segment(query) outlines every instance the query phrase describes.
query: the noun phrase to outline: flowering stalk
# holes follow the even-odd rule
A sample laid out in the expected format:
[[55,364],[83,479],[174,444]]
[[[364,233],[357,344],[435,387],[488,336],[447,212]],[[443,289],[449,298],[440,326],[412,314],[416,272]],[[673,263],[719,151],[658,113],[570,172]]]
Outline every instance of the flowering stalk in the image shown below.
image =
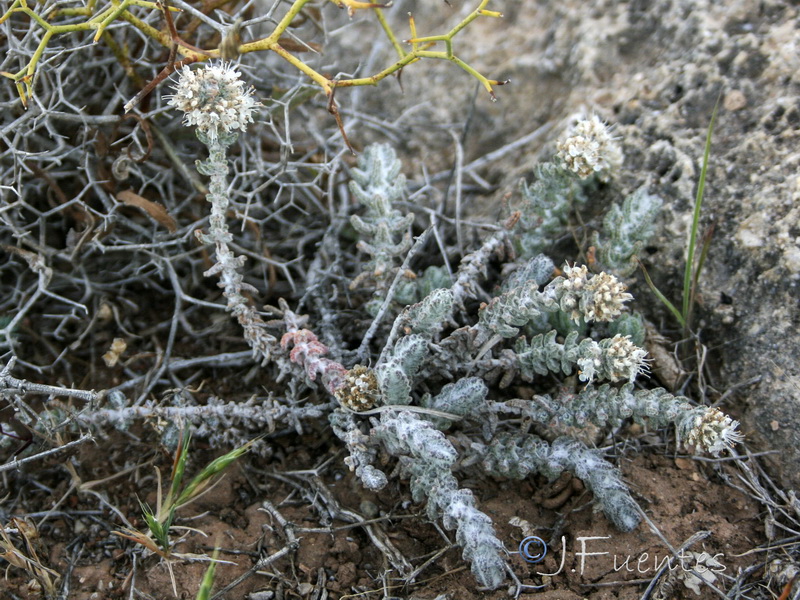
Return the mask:
[[[546,334],[540,334],[532,338],[529,344],[523,336],[517,340],[514,350],[504,350],[498,358],[481,360],[476,363],[481,373],[505,372],[504,381],[510,381],[518,372],[525,381],[533,381],[536,375],[555,373],[571,374],[574,367],[578,366],[578,373],[580,381],[591,382],[597,379],[609,380],[613,382],[626,380],[632,382],[637,375],[648,370],[645,351],[632,343],[628,336],[619,335],[597,342],[588,337],[578,342],[578,332],[571,332],[561,344],[556,339],[558,333],[554,330]],[[501,388],[506,386],[501,382]]]
[[547,334],[540,334],[531,339],[529,345],[523,337],[517,340],[515,362],[525,380],[532,381],[535,374],[543,375],[552,372],[570,374],[575,364],[579,369],[579,378],[583,381],[591,382],[596,378],[614,381],[627,380],[631,383],[638,374],[647,371],[647,366],[645,362],[646,352],[631,343],[628,337],[619,335],[597,342],[589,338],[577,342],[578,333],[574,332],[567,335],[562,345],[556,341],[556,331],[552,331]]
[[203,274],[208,277],[218,274],[223,294],[227,300],[227,308],[243,327],[245,339],[263,363],[267,362],[276,348],[276,339],[266,332],[264,322],[242,293],[257,291],[245,282],[239,270],[247,259],[235,255],[228,245],[233,240],[226,223],[226,215],[229,204],[227,189],[228,162],[226,157],[227,149],[239,137],[235,130],[246,131],[247,124],[253,122],[252,113],[259,104],[252,97],[252,88],[246,91],[238,73],[230,64],[220,63],[192,71],[187,65],[181,72],[169,104],[184,113],[184,125],[195,126],[197,138],[209,148],[209,159],[196,162],[199,173],[210,177],[209,192],[206,198],[211,205],[209,233],[195,232],[202,243],[215,244],[217,263]]
[[605,384],[597,387],[588,386],[577,394],[565,393],[552,398],[548,395],[536,396],[535,401],[513,400],[502,404],[502,411],[517,414],[530,419],[551,431],[566,432],[574,428],[585,428],[591,425],[603,428],[620,426],[624,420],[631,419],[637,423],[659,429],[674,423],[680,445],[693,448],[696,453],[706,452],[714,456],[742,441],[743,435],[737,430],[739,423],[717,409],[704,406],[693,406],[686,397],[674,395],[662,388],[637,390],[632,383],[627,383],[618,388]]
[[586,321],[611,321],[622,313],[623,304],[633,297],[625,291],[626,287],[613,276],[605,273],[590,276],[585,266],[576,267],[564,266],[564,277],[557,277],[540,292],[536,280],[526,281],[495,298],[480,311],[478,327],[481,333],[479,339],[490,333],[509,338],[519,334],[519,328],[547,313],[563,312],[577,323],[582,318]]
[[558,144],[558,155],[551,161],[537,166],[534,181],[529,185],[523,180],[520,187],[523,202],[520,207],[520,217],[515,228],[514,247],[519,259],[526,260],[532,258],[552,245],[565,231],[573,208],[582,206],[588,199],[586,184],[596,179],[607,183],[623,163],[622,150],[604,123],[596,115],[578,121]]

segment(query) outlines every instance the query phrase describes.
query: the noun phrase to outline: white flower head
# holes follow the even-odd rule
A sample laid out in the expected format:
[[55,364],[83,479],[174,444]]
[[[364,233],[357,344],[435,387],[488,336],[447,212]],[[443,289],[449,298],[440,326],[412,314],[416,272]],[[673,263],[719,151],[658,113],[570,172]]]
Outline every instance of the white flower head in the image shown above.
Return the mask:
[[599,345],[594,344],[584,352],[584,353],[577,361],[579,372],[579,380],[591,383],[599,374],[603,366],[602,350]]
[[557,288],[560,299],[559,303],[561,310],[577,323],[583,315],[579,309],[580,299],[584,295],[589,278],[588,270],[586,266],[577,266],[572,267],[565,265],[563,269],[563,277],[559,281]]
[[344,385],[335,392],[335,396],[342,406],[356,412],[370,409],[376,404],[380,394],[379,387],[375,371],[362,365],[356,365],[344,375]]
[[570,267],[566,265],[563,269],[563,277],[559,279],[556,288],[559,298],[559,306],[573,321],[578,322],[582,316],[587,321],[610,321],[620,315],[623,308],[624,303],[632,299],[632,295],[626,292],[627,287],[615,277],[604,272],[594,275],[590,275],[586,266],[579,266]]
[[612,321],[621,314],[624,303],[632,299],[632,295],[626,292],[627,286],[612,275],[602,272],[593,276],[587,285],[587,289],[591,291],[591,295],[585,295],[585,306],[583,306],[586,320],[601,321]]
[[185,113],[184,124],[188,126],[195,126],[198,131],[206,135],[210,141],[215,142],[221,136],[237,129],[245,132],[248,123],[253,122],[252,112],[261,104],[252,98],[253,88],[246,89],[238,71],[231,63],[220,62],[203,66],[195,71],[186,66],[180,70],[178,80],[174,88],[175,93],[167,98],[170,105]]
[[638,374],[646,373],[649,369],[647,362],[647,352],[630,341],[630,336],[623,336],[618,334],[611,338],[600,343],[604,350],[604,360],[605,376],[612,381],[627,380],[632,383]]
[[647,352],[632,343],[629,336],[616,335],[599,343],[592,342],[581,348],[581,355],[577,362],[579,370],[579,377],[581,381],[592,382],[595,378],[608,380],[613,382],[627,380],[632,383],[637,375],[648,371]]
[[714,456],[718,456],[724,450],[733,446],[744,439],[743,434],[737,430],[739,423],[715,408],[709,408],[702,414],[695,417],[693,425],[685,439],[686,445],[707,451]]
[[582,180],[596,174],[601,181],[606,181],[610,178],[610,174],[621,167],[623,160],[623,152],[607,126],[594,114],[591,118],[582,119],[575,124],[568,137],[560,141],[557,146],[559,156],[570,170],[576,173]]

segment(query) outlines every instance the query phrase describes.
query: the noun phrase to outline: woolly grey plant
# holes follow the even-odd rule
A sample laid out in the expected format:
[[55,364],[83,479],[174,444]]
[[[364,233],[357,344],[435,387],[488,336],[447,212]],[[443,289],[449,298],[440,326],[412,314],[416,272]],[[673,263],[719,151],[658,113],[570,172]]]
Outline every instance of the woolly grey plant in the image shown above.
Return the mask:
[[[437,398],[426,394],[416,403],[457,415],[481,415],[488,443],[473,442],[470,451],[488,474],[521,479],[535,472],[555,480],[563,471],[570,471],[583,480],[610,521],[625,532],[638,525],[641,513],[615,468],[578,439],[563,436],[593,425],[600,427],[618,426],[627,417],[659,428],[674,423],[681,444],[715,455],[742,439],[735,422],[715,409],[691,406],[686,399],[675,398],[662,390],[633,392],[633,380],[647,369],[646,352],[631,341],[629,334],[641,341],[641,319],[623,317],[623,304],[633,298],[612,274],[590,275],[586,266],[564,266],[563,273],[540,290],[553,263],[541,256],[518,269],[500,287],[500,294],[480,310],[478,324],[458,330],[439,342],[432,341],[423,346],[420,340],[409,341],[417,350],[398,344],[397,352],[404,358],[392,356],[386,361],[398,371],[391,381],[402,379],[405,364],[411,377],[405,380],[397,401],[410,402],[409,392],[421,372],[440,372],[435,365],[441,364],[457,379],[461,370],[468,370],[469,357],[479,356],[472,364],[481,375],[491,380],[490,371],[495,368],[512,372],[511,377],[529,381],[544,373],[569,374],[577,367],[579,379],[589,382],[599,379],[628,382],[619,391],[607,385],[598,388],[590,387],[568,401],[558,403],[537,397],[534,401],[516,400],[503,403],[488,401],[483,393],[476,393],[486,386],[479,378],[461,378],[443,388]],[[614,331],[614,319],[622,319],[618,330],[631,332],[596,340],[572,332],[561,342],[555,330],[534,337],[530,342],[519,336],[513,348],[502,349],[496,358],[480,358],[496,342],[519,335],[520,329],[542,314],[556,314],[575,321],[601,324]],[[500,424],[488,415],[514,411],[530,419],[534,425],[558,437],[550,441],[523,432],[494,432]],[[453,424],[452,420],[434,417],[427,420],[444,431]],[[437,357],[434,361],[422,360],[418,356],[434,347]],[[415,415],[419,422],[427,415]]]
[[518,280],[519,284],[506,290],[481,309],[478,326],[480,331],[479,342],[489,333],[505,338],[513,337],[519,333],[519,328],[536,319],[544,313],[562,312],[574,321],[610,321],[621,314],[623,304],[632,298],[625,286],[614,277],[605,273],[590,275],[587,268],[566,265],[563,270],[564,275],[556,278],[541,291],[534,271],[530,275],[530,280]]
[[236,256],[229,246],[233,238],[228,229],[226,215],[229,204],[227,178],[229,168],[226,156],[227,150],[238,138],[237,130],[245,131],[248,123],[253,122],[253,113],[260,104],[252,96],[253,88],[245,89],[239,73],[231,63],[219,63],[203,65],[194,71],[186,65],[180,70],[173,94],[167,97],[171,106],[184,113],[184,125],[194,127],[197,137],[209,150],[209,159],[196,162],[197,170],[210,178],[208,200],[211,206],[208,233],[196,232],[197,238],[203,243],[215,245],[217,263],[203,274],[208,277],[218,274],[223,294],[227,300],[227,308],[243,327],[245,339],[263,363],[267,362],[276,348],[276,339],[266,332],[263,320],[244,296],[242,292],[257,292],[255,288],[244,282],[240,269],[246,260],[244,256]]
[[394,277],[398,262],[397,258],[407,252],[411,245],[409,227],[414,219],[413,214],[404,214],[392,206],[405,194],[405,178],[401,173],[402,165],[391,146],[382,143],[368,146],[359,158],[358,167],[353,169],[349,187],[353,195],[366,210],[365,216],[351,215],[351,224],[363,238],[357,245],[358,249],[370,255],[371,259],[364,265],[362,273],[353,280],[350,287],[355,290],[367,279],[372,280],[376,286],[375,299],[378,303],[383,300],[383,295]]
[[562,436],[549,443],[532,434],[512,434],[504,433],[497,436],[489,445],[473,444],[471,450],[482,458],[482,465],[488,474],[515,479],[523,479],[534,473],[542,474],[552,481],[556,479],[565,471],[573,472],[594,494],[596,500],[610,521],[621,531],[632,531],[640,521],[640,509],[631,496],[615,468],[579,441]]
[[555,265],[551,259],[545,255],[539,254],[526,262],[513,271],[501,284],[500,291],[504,293],[512,290],[521,286],[535,284],[537,288],[544,286],[552,282],[555,269]]
[[[393,332],[408,326],[408,335],[403,336],[383,355],[372,376],[367,369],[357,366],[350,370],[337,394],[342,407],[332,412],[329,419],[335,434],[347,445],[350,455],[345,461],[368,489],[382,489],[388,482],[386,475],[371,464],[377,453],[376,445],[381,444],[389,454],[397,458],[401,474],[409,477],[413,500],[425,501],[429,519],[441,517],[446,529],[456,529],[456,541],[463,549],[463,558],[471,563],[472,571],[480,585],[493,589],[501,584],[505,576],[504,547],[495,535],[490,518],[476,508],[474,498],[470,490],[460,489],[452,470],[458,453],[439,428],[445,429],[451,425],[449,416],[457,419],[480,410],[484,406],[488,389],[480,378],[465,378],[446,386],[435,396],[427,395],[418,403],[427,409],[421,413],[413,404],[412,392],[422,365],[429,353],[429,343],[453,309],[453,298],[450,290],[435,290],[420,303],[407,308],[395,321]],[[364,397],[372,398],[379,406],[380,420],[373,420],[370,434],[364,433],[351,410],[355,406],[363,406]]]
[[595,180],[605,183],[609,181],[622,165],[623,154],[620,146],[608,128],[597,115],[579,118],[564,137],[557,144],[558,153],[551,161],[537,166],[533,183],[519,182],[523,201],[520,207],[520,217],[515,230],[514,248],[521,259],[528,260],[546,249],[565,234],[570,213],[575,207],[585,204],[588,199],[587,190]]
[[529,184],[524,180],[519,181],[523,201],[520,210],[520,218],[515,228],[514,247],[519,259],[526,260],[535,257],[550,246],[565,233],[569,215],[574,206],[582,204],[587,200],[578,177],[561,162],[557,160],[537,165],[533,183]]
[[441,517],[446,529],[456,529],[456,541],[463,549],[462,557],[471,563],[471,570],[480,586],[492,589],[497,588],[505,578],[505,548],[494,532],[491,518],[476,508],[474,496],[470,490],[461,488],[451,471],[458,455],[448,439],[430,423],[422,420],[411,412],[402,411],[394,414],[384,412],[379,423],[373,430],[373,436],[384,444],[391,454],[399,458],[399,465],[402,473],[410,478],[411,497],[417,502],[425,500],[427,513],[430,519]]
[[543,258],[535,258],[528,265],[518,270],[500,288],[501,293],[480,309],[478,323],[469,328],[462,328],[439,344],[440,350],[435,362],[443,370],[464,364],[468,352],[471,356],[471,364],[480,374],[494,380],[494,374],[502,374],[501,388],[507,387],[518,373],[525,381],[532,381],[538,375],[557,373],[570,374],[577,366],[580,379],[588,382],[598,378],[612,381],[633,380],[638,374],[647,371],[646,352],[624,335],[618,334],[599,341],[586,337],[580,340],[578,331],[572,331],[560,342],[557,330],[550,328],[547,332],[533,336],[529,343],[524,337],[518,337],[513,348],[503,349],[497,357],[485,356],[491,349],[504,339],[518,336],[523,328],[533,323],[541,327],[548,323],[542,316],[553,315],[559,320],[570,320],[577,323],[610,322],[621,315],[624,303],[632,298],[625,286],[613,276],[605,273],[590,275],[586,267],[564,265],[563,276],[557,277],[540,291],[539,285],[546,271],[551,269],[553,263]]
[[625,419],[654,428],[661,428],[671,424],[675,424],[679,445],[716,456],[744,438],[737,430],[738,423],[717,409],[704,406],[693,406],[686,397],[674,395],[661,388],[635,390],[633,383],[627,383],[617,389],[607,384],[598,387],[588,386],[576,394],[566,394],[562,397],[538,396],[524,411],[525,415],[539,423],[556,431],[564,431],[573,427],[584,428],[590,425],[601,427],[619,427]]
[[[482,412],[485,406],[488,389],[483,380],[478,377],[468,377],[457,380],[457,382],[445,385],[435,397],[428,393],[423,395],[418,403],[423,407],[459,417],[474,416]],[[445,431],[452,426],[453,421],[446,418],[434,416],[426,417],[439,429]]]
[[414,277],[415,278],[404,277],[399,281],[393,299],[400,305],[410,305],[418,302],[425,298],[431,293],[436,290],[450,288],[453,282],[452,278],[446,267],[435,265],[430,265],[421,274]]
[[652,236],[655,223],[663,202],[660,197],[647,192],[646,188],[642,187],[626,198],[621,204],[613,203],[603,219],[603,235],[595,231],[591,242],[596,248],[598,261],[604,267],[623,277],[631,275],[637,267],[636,257],[648,239]]
[[[717,409],[703,406],[692,406],[686,398],[677,397],[662,389],[636,390],[631,382],[615,389],[608,384],[598,387],[588,386],[577,394],[564,393],[563,397],[537,396],[531,400],[513,400],[492,405],[492,410],[522,416],[558,435],[593,425],[599,427],[618,426],[626,419],[655,428],[675,424],[679,445],[716,456],[742,440],[743,436],[737,429],[738,423]],[[560,436],[550,444],[533,434],[521,433],[501,433],[488,444],[472,443],[471,451],[488,473],[520,480],[532,473],[539,473],[553,481],[565,470],[575,473],[593,493],[607,517],[622,531],[630,531],[640,522],[640,511],[621,480],[617,470],[578,440]]]
[[375,371],[385,404],[408,404],[412,388],[413,381],[416,376],[423,361],[428,353],[427,342],[423,336],[418,334],[413,334],[404,337],[398,342],[393,351],[386,361],[376,367]]
[[[110,426],[120,431],[127,431],[134,423],[148,420],[159,425],[162,444],[169,448],[174,448],[180,431],[180,424],[190,424],[196,437],[208,440],[212,447],[239,446],[259,435],[274,432],[279,424],[284,424],[299,434],[303,433],[302,421],[314,421],[326,415],[326,405],[294,405],[286,398],[252,396],[244,402],[228,401],[215,396],[208,397],[203,404],[197,404],[190,395],[176,391],[160,401],[148,400],[142,404],[133,406],[125,395],[118,389],[107,394],[105,406],[89,408],[69,415],[76,426],[88,426],[99,432],[105,431]],[[265,455],[271,451],[267,444],[258,439],[252,447],[256,453]]]
[[512,277],[512,282],[501,286],[502,293],[481,309],[478,323],[473,327],[472,344],[484,346],[478,353],[476,365],[482,373],[497,372],[505,373],[500,387],[506,387],[517,373],[530,382],[536,374],[542,375],[551,372],[569,374],[577,365],[581,381],[591,381],[598,378],[614,381],[626,380],[632,381],[640,373],[646,371],[646,352],[631,342],[628,337],[617,335],[598,342],[587,337],[578,342],[579,331],[571,331],[561,344],[557,339],[558,331],[553,330],[534,336],[529,343],[522,337],[518,338],[514,350],[504,350],[498,358],[482,359],[483,355],[502,338],[510,338],[518,335],[521,328],[533,323],[542,326],[547,324],[541,319],[545,315],[554,315],[557,320],[570,320],[576,323],[603,322],[612,321],[621,314],[624,303],[632,298],[625,286],[613,276],[605,273],[590,275],[586,267],[563,267],[564,276],[556,278],[539,292],[539,280],[548,264],[546,260],[536,258]]
[[579,369],[579,380],[590,383],[596,379],[605,379],[613,382],[626,380],[632,382],[638,374],[647,372],[646,352],[632,343],[628,337],[619,335],[596,342],[589,337],[577,342],[578,332],[571,332],[561,344],[556,340],[557,332],[552,331],[547,334],[539,334],[528,342],[523,338],[519,338],[515,345],[511,368],[517,369],[525,381],[532,381],[537,374],[558,373],[569,375],[576,365]]
[[422,335],[430,339],[439,333],[444,324],[449,318],[453,310],[454,300],[452,292],[448,289],[442,288],[437,288],[430,291],[421,302],[407,307],[396,320],[395,324],[408,328],[409,333]]
[[465,311],[465,301],[476,297],[480,280],[486,278],[489,261],[494,257],[513,253],[507,231],[500,231],[485,239],[479,248],[463,257],[450,290],[452,294],[454,303],[460,310]]
[[[466,312],[466,300],[483,292],[478,286],[491,258],[507,250],[508,232],[500,231],[488,238],[478,250],[464,257],[450,289],[433,289],[422,301],[406,308],[396,319],[374,370],[358,364],[346,373],[345,384],[335,392],[341,406],[329,417],[336,435],[346,443],[350,454],[346,462],[368,488],[377,490],[388,484],[387,474],[373,466],[379,447],[398,461],[399,472],[409,478],[413,499],[425,502],[429,517],[441,517],[448,528],[453,528],[479,583],[492,588],[503,582],[502,551],[487,517],[477,509],[471,492],[459,489],[453,471],[458,453],[445,432],[457,425],[477,419],[484,442],[471,441],[462,464],[477,463],[490,475],[520,479],[536,472],[552,480],[568,470],[583,480],[608,518],[620,529],[628,532],[639,523],[640,511],[616,469],[578,439],[580,430],[590,426],[609,428],[629,418],[657,427],[675,424],[681,443],[714,454],[738,442],[737,423],[716,410],[692,406],[683,399],[668,399],[664,391],[632,392],[635,377],[648,370],[641,319],[624,313],[625,305],[632,298],[623,282],[608,272],[590,273],[586,266],[566,264],[555,279],[553,262],[541,255],[527,259],[500,284],[495,295],[479,308],[477,321],[438,337],[453,321],[452,308]],[[578,135],[561,149],[568,154],[547,167],[539,189],[562,195],[567,188],[581,190],[578,178],[603,179],[619,166],[621,155],[609,135],[605,141]],[[487,382],[494,385],[496,372],[503,375],[498,388],[503,391],[514,380],[532,381],[543,374],[569,375],[577,369],[578,379],[590,384],[596,380],[627,383],[620,389],[589,386],[571,402],[557,402],[544,396],[531,400],[489,401]],[[525,417],[542,437],[512,429],[499,416],[514,412]],[[551,221],[563,227],[573,199],[562,196],[564,210]],[[575,325],[563,336],[550,324],[554,322]],[[528,232],[517,226],[515,247]],[[543,329],[528,340],[524,335],[531,327]],[[533,236],[527,248],[541,247]],[[398,168],[387,169],[388,176],[397,176]],[[611,152],[606,163],[601,160],[602,152]],[[427,391],[434,385],[439,393]]]
[[617,335],[628,337],[633,344],[640,347],[645,343],[646,331],[644,320],[642,316],[639,312],[634,311],[624,313],[614,320],[606,325],[605,329],[608,334],[612,336]]
[[[491,294],[480,285],[494,259],[511,257],[509,230],[498,230],[462,260],[449,289],[434,283],[445,271],[434,272],[422,301],[402,309],[382,343],[380,355],[350,368],[328,356],[329,350],[312,330],[309,316],[296,314],[282,298],[269,311],[278,318],[268,324],[285,330],[279,342],[264,331],[265,324],[241,295],[247,288],[239,272],[242,261],[230,249],[231,235],[225,225],[227,161],[224,154],[248,119],[204,119],[203,108],[218,101],[220,82],[242,91],[230,75],[216,71],[208,83],[197,73],[187,77],[187,87],[171,100],[190,108],[187,120],[199,129],[198,138],[209,147],[211,158],[198,166],[211,177],[211,228],[201,239],[217,248],[217,263],[207,274],[219,274],[228,306],[254,341],[263,360],[272,359],[279,374],[275,382],[302,389],[313,388],[315,405],[292,406],[289,399],[272,396],[239,404],[212,398],[203,406],[175,393],[161,404],[148,401],[131,407],[122,393],[110,392],[107,406],[75,416],[77,424],[128,426],[134,418],[193,422],[199,434],[215,442],[236,444],[238,436],[271,429],[278,420],[299,429],[299,419],[324,415],[349,454],[344,462],[368,490],[382,490],[398,475],[407,478],[413,500],[424,503],[428,518],[441,520],[454,535],[479,585],[497,589],[506,576],[505,549],[494,531],[490,517],[479,510],[474,493],[460,485],[457,471],[475,465],[491,476],[519,479],[537,474],[552,480],[569,470],[582,479],[609,520],[624,531],[638,525],[640,512],[615,467],[586,445],[582,431],[608,430],[629,419],[657,428],[674,423],[681,444],[716,455],[740,440],[736,422],[714,409],[694,406],[661,390],[635,390],[633,382],[646,368],[641,322],[623,312],[632,295],[616,276],[568,263],[557,273],[551,260],[541,255],[519,263]],[[406,233],[411,220],[380,199],[401,197],[399,163],[389,151],[368,151],[372,162],[361,164],[355,193],[378,203],[383,213],[369,210],[353,227],[372,242],[386,240],[380,263],[396,275],[398,238]],[[589,387],[554,397],[508,398],[511,382],[534,381],[545,373],[561,376],[575,372]],[[576,323],[581,329],[563,334],[547,324],[555,321]],[[623,387],[593,386],[594,380],[624,381]],[[487,300],[476,312],[469,299]],[[393,471],[383,470],[388,456],[394,461]],[[546,328],[531,336],[531,326]],[[249,117],[249,101],[243,107]]]
[[377,456],[378,448],[373,437],[362,432],[358,422],[353,414],[348,411],[337,409],[330,413],[328,419],[334,433],[346,446],[349,452],[349,456],[343,460],[350,469],[360,480],[365,488],[376,491],[384,488],[388,483],[388,479],[385,474],[371,464]]
[[[369,280],[376,286],[373,298],[365,307],[369,314],[374,315],[382,303],[399,267],[400,259],[410,248],[411,240],[409,228],[414,220],[414,214],[405,214],[393,206],[405,196],[405,177],[401,172],[402,165],[392,147],[387,144],[374,144],[367,147],[359,158],[358,167],[353,169],[349,188],[355,198],[366,210],[363,216],[352,215],[350,220],[353,227],[361,237],[356,247],[372,257],[362,266],[362,271],[350,284],[351,289],[357,289]],[[404,274],[394,290],[392,299],[400,305],[409,305],[424,299],[432,290],[450,287],[452,281],[446,269],[432,264],[419,275]]]

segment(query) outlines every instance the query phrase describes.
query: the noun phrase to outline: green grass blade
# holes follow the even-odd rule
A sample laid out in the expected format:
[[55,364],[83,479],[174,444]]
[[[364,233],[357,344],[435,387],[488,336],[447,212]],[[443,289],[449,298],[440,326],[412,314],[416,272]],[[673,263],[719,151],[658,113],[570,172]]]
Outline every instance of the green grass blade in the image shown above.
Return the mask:
[[162,549],[168,552],[169,546],[169,533],[168,535],[169,526],[164,526],[156,517],[154,513],[147,504],[139,500],[140,505],[144,519],[153,537]]
[[211,558],[211,562],[208,567],[201,582],[196,599],[197,600],[209,600],[215,577],[215,573],[217,562],[216,562],[219,552],[218,546],[214,551]]
[[675,317],[683,328],[686,324],[683,316],[676,306],[668,300],[664,294],[660,292],[651,279],[647,271],[642,263],[638,261],[646,281],[651,290],[654,294],[667,308]]
[[188,456],[188,451],[191,438],[191,433],[187,428],[182,431],[180,439],[173,464],[171,479],[171,486],[165,503],[168,507],[172,506],[175,499],[178,496],[183,477]]
[[[685,267],[682,302],[682,318],[681,323],[683,327],[687,327],[687,320],[690,309],[692,280],[695,269],[694,265],[695,249],[706,180],[711,147],[712,134],[717,116],[720,99],[719,96],[713,110],[711,120],[707,132],[703,160],[694,207],[692,223],[687,253],[687,258]],[[699,277],[699,267],[696,273]]]
[[196,476],[191,481],[182,492],[175,502],[175,506],[180,506],[190,501],[201,492],[208,484],[213,477],[221,472],[237,459],[248,451],[253,443],[253,440],[243,445],[216,459],[210,463]]
[[696,269],[693,276],[691,288],[691,302],[689,306],[689,312],[686,316],[686,323],[691,324],[699,281],[699,277],[709,252],[711,242],[714,230],[714,225],[712,225],[705,233],[701,241],[701,250]]

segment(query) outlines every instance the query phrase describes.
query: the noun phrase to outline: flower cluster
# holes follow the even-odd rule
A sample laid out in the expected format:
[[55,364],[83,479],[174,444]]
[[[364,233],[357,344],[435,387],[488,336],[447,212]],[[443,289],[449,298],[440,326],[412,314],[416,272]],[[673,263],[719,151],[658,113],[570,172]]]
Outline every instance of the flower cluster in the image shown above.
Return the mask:
[[632,295],[626,292],[627,287],[612,275],[605,273],[601,273],[590,277],[586,266],[577,266],[571,267],[567,265],[563,268],[564,277],[559,282],[557,288],[560,297],[559,306],[573,321],[578,322],[582,316],[587,321],[611,321],[621,314],[624,303],[632,299]]
[[335,393],[336,398],[342,406],[356,412],[368,410],[374,407],[380,395],[377,378],[374,370],[362,365],[356,365],[344,375],[344,383]]
[[585,316],[586,320],[601,321],[612,321],[621,314],[624,302],[630,301],[634,297],[626,292],[627,286],[619,281],[616,277],[605,272],[601,272],[593,277],[588,287],[592,292],[592,300],[587,305]]
[[622,165],[623,155],[620,147],[611,134],[608,127],[595,115],[590,118],[581,120],[575,124],[569,136],[558,143],[558,156],[562,159],[569,169],[575,173],[582,179],[586,179],[596,174],[601,181],[607,181],[611,173]]
[[737,443],[742,441],[744,437],[737,429],[739,423],[715,408],[711,408],[705,411],[694,419],[693,427],[685,437],[685,445],[694,447],[699,450],[704,450],[714,456],[718,456],[722,451],[732,447]]
[[627,380],[632,383],[637,375],[648,370],[646,360],[647,352],[631,342],[629,336],[616,335],[612,338],[604,340],[596,345],[597,351],[596,355],[580,358],[577,362],[580,372],[579,378],[583,381],[592,382],[597,376],[614,381]]
[[189,126],[193,125],[213,142],[223,135],[237,129],[242,131],[246,130],[247,124],[253,122],[252,113],[260,104],[252,98],[253,88],[245,89],[239,73],[230,63],[221,62],[192,71],[188,66],[184,66],[179,75],[174,94],[169,97],[169,104],[185,113],[184,125]]

